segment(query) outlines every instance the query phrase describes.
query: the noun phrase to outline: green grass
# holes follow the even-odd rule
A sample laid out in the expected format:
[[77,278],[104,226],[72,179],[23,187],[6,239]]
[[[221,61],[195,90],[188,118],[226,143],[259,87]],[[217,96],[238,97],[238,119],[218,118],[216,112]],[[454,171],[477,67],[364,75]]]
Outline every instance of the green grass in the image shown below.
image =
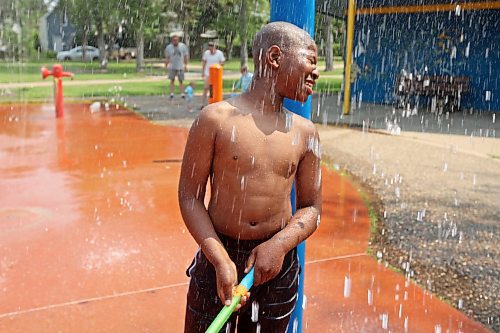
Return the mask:
[[[152,68],[146,67],[145,73],[136,73],[135,68],[135,62],[109,62],[107,72],[102,72],[98,62],[72,62],[68,61],[62,63],[64,71],[73,72],[78,78],[78,80],[113,79],[119,79],[139,77],[143,77]],[[58,62],[53,59],[47,59],[43,60],[38,60],[27,62],[8,62],[0,61],[0,83],[36,82],[42,81],[41,74],[41,67],[45,65],[47,68],[51,69],[52,65]]]
[[[135,61],[109,62],[107,72],[101,72],[98,62],[63,62],[63,70],[75,73],[76,79],[80,81],[91,80],[122,80],[138,78],[143,78],[151,74],[158,74],[165,75],[164,68],[153,66],[162,60],[148,60],[144,73],[135,73]],[[100,84],[72,86],[65,86],[64,93],[65,97],[91,99],[97,97],[106,97],[119,95],[123,96],[130,95],[161,95],[167,93],[167,81],[155,81],[151,82],[132,83],[120,82],[108,84]],[[0,83],[41,82],[40,68],[44,65],[50,68],[55,61],[51,59],[41,59],[28,62],[0,62]],[[36,100],[52,100],[53,89],[51,85],[46,87],[34,87],[12,88],[9,95],[3,97],[0,89],[0,102],[24,102]],[[341,79],[325,78],[319,78],[315,91],[320,92],[326,92],[339,91],[341,86]],[[238,72],[240,67],[239,59],[227,61],[224,67],[226,71]],[[227,79],[224,83],[224,92],[230,92],[235,81]],[[190,63],[191,68],[196,71],[201,70],[201,61],[195,60]],[[196,86],[195,92],[201,92],[203,84],[201,80],[195,80]],[[335,71],[326,73],[337,74],[343,71],[337,63]],[[253,63],[249,63],[249,69],[253,72]],[[325,65],[320,61],[318,65],[321,69]],[[121,87],[121,91],[116,91],[115,86]]]
[[[166,81],[154,81],[150,82],[132,83],[106,84],[99,84],[72,86],[65,86],[64,91],[64,97],[90,99],[97,97],[132,96],[163,95],[167,93],[168,86]],[[5,102],[24,102],[36,100],[48,100],[52,99],[53,91],[53,86],[48,86],[44,87],[27,87],[11,89],[11,95],[7,96],[0,96],[0,101]],[[316,87],[316,92],[336,91],[340,91],[341,80],[337,79],[320,79]],[[223,84],[224,88],[224,92],[229,93],[232,89],[235,80],[224,80]],[[203,80],[195,80],[195,92],[201,93],[203,85]]]
[[[161,67],[156,66],[163,60],[159,59],[147,59],[143,73],[137,73],[135,67],[135,61],[110,61],[105,72],[101,70],[98,62],[78,62],[68,61],[62,63],[65,71],[73,72],[77,76],[78,80],[113,79],[119,79],[143,77],[146,75],[161,74],[165,74],[165,70]],[[20,62],[0,61],[0,83],[38,82],[42,80],[40,72],[42,66],[46,66],[50,69],[54,63],[58,62],[54,59],[38,59],[27,62]],[[339,75],[343,73],[343,67],[342,62],[336,60],[333,71],[325,72],[321,70],[325,68],[324,60],[319,60],[318,65],[321,75]],[[230,71],[239,72],[240,66],[239,59],[234,59],[225,63],[224,67],[226,71]],[[196,59],[190,61],[190,66],[196,70],[201,71],[201,61]],[[253,62],[249,61],[248,66],[250,71],[254,71]]]

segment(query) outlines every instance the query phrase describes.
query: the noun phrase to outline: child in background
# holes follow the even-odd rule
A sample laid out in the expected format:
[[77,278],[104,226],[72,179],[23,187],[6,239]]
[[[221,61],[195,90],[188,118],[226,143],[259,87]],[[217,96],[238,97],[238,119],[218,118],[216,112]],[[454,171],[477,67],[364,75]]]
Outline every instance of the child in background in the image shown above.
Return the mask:
[[189,112],[193,112],[193,101],[194,89],[195,85],[194,82],[190,82],[188,86],[187,86],[184,91],[186,102],[187,100],[188,110]]
[[[241,90],[241,93],[247,92],[251,86],[252,81],[253,77],[253,73],[248,72],[248,68],[247,65],[243,65],[240,70],[241,74],[239,81],[237,81],[234,87],[234,90]],[[231,97],[233,97],[237,94],[233,92]]]

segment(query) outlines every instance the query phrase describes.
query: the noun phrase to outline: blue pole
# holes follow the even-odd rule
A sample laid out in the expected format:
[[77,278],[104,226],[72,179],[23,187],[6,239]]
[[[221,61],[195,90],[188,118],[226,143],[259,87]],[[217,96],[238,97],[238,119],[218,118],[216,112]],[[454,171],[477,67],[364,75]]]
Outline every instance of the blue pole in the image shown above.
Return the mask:
[[[315,4],[315,0],[271,0],[270,11],[270,22],[281,21],[285,21],[293,24],[305,30],[314,38]],[[287,332],[294,333],[302,333],[303,297],[305,263],[305,241],[297,247],[299,260],[302,270],[299,279],[299,286],[297,304],[292,314]],[[304,104],[293,100],[285,99],[284,106],[291,111],[304,117],[310,120],[311,110],[311,95]],[[295,184],[292,189],[292,208],[294,214],[296,209]]]

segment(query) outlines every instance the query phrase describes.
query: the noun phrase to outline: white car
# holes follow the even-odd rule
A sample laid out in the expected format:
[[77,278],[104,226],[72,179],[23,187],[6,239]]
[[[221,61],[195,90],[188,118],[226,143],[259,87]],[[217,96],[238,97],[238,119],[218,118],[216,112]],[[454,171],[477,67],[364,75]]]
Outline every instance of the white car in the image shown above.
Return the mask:
[[100,55],[99,49],[96,48],[92,46],[87,46],[86,49],[85,59],[83,59],[83,48],[82,46],[78,46],[68,51],[64,51],[58,52],[56,57],[58,61],[75,60],[84,60],[89,61],[87,60],[93,61],[99,59],[99,53]]

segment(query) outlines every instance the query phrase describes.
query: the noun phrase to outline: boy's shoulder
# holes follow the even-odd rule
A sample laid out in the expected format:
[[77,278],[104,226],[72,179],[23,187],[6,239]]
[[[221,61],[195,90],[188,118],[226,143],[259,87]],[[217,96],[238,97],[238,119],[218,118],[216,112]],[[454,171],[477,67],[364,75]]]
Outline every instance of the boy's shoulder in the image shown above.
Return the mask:
[[317,131],[315,124],[310,120],[292,112],[288,110],[285,111],[288,112],[292,114],[293,116],[293,123],[295,128],[299,131],[306,134],[310,134],[312,135],[316,133]]

